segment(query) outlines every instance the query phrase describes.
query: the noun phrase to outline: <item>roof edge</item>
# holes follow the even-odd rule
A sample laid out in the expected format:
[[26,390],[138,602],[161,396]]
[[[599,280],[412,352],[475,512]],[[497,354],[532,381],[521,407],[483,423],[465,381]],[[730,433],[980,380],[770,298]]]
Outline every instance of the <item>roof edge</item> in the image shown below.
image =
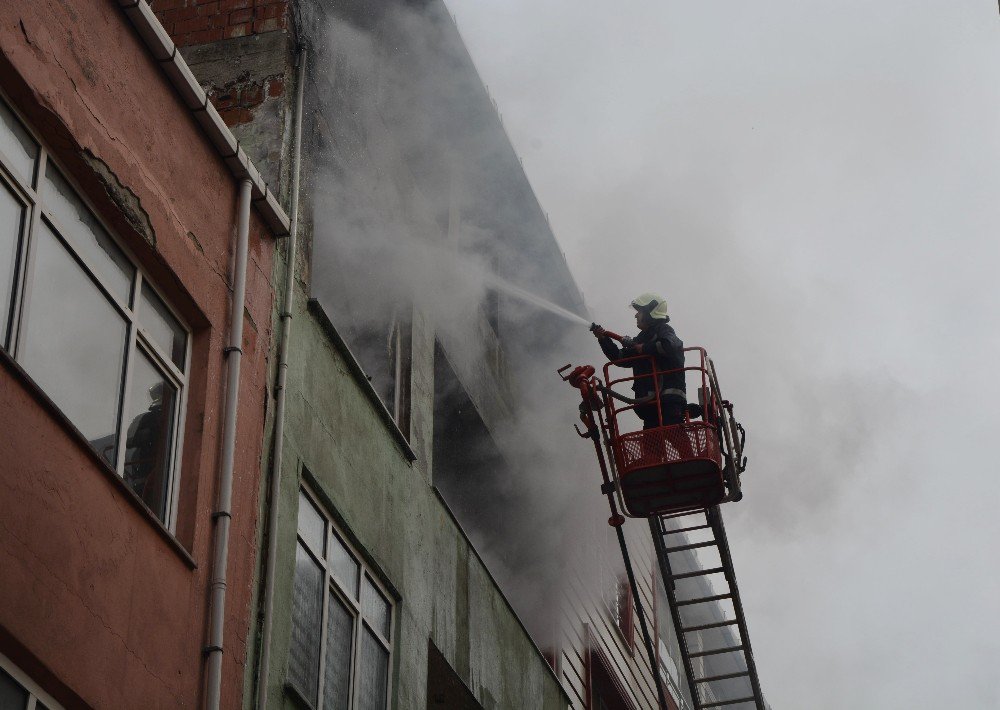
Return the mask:
[[146,0],[116,0],[149,51],[177,92],[181,102],[185,105],[236,179],[249,179],[252,185],[252,202],[274,237],[286,236],[290,229],[290,219],[256,167],[239,144],[237,139],[213,106],[184,59]]

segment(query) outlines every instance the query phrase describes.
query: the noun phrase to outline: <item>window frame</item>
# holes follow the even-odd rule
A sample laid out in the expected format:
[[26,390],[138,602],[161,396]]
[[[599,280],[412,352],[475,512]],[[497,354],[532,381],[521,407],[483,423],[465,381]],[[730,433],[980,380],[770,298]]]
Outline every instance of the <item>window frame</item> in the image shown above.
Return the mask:
[[[311,487],[301,480],[298,491],[313,507],[323,520],[325,554],[318,554],[300,532],[297,507],[296,520],[295,547],[302,546],[308,556],[318,565],[323,577],[322,589],[323,593],[321,616],[317,621],[320,631],[320,652],[318,658],[318,682],[315,708],[321,709],[324,705],[326,657],[328,649],[328,622],[331,594],[348,610],[352,618],[352,629],[350,663],[348,683],[349,709],[356,710],[359,702],[361,641],[363,632],[367,628],[388,655],[385,710],[392,708],[393,695],[394,647],[397,630],[397,600],[344,532],[343,528],[329,512]],[[365,578],[369,580],[388,605],[389,633],[388,638],[368,620],[364,613],[362,599]],[[332,569],[329,558],[334,543],[334,538],[349,554],[356,564],[357,598],[352,597],[350,590],[344,588]],[[312,707],[312,702],[300,687],[289,680],[296,693]]]
[[[663,581],[656,565],[651,570],[651,586],[653,594],[655,637],[656,641],[656,659],[658,672],[668,688],[671,698],[676,703],[678,710],[689,710],[689,706],[681,690],[682,676],[676,661],[670,651],[671,636],[676,636],[676,632],[673,622],[673,613],[669,606],[669,602]],[[661,634],[661,630],[666,630],[666,635]]]
[[621,572],[615,579],[614,598],[605,600],[605,607],[614,627],[628,654],[632,656],[635,646],[635,606],[631,585],[626,574]]
[[[176,530],[182,468],[181,464],[191,371],[193,331],[147,274],[132,250],[120,239],[71,174],[53,156],[49,147],[5,93],[0,90],[0,100],[36,145],[38,151],[28,183],[12,168],[14,161],[0,150],[0,189],[7,188],[24,209],[15,256],[9,322],[0,336],[0,348],[24,370],[26,365],[20,359],[24,343],[25,327],[31,312],[32,281],[39,231],[47,228],[90,283],[94,285],[116,314],[123,319],[126,329],[122,369],[118,391],[119,404],[115,419],[116,455],[114,465],[108,463],[101,453],[96,454],[141,501],[140,497],[124,480],[124,470],[129,424],[126,420],[137,356],[145,354],[162,377],[176,389],[176,401],[170,424],[168,482],[162,519],[153,509],[149,509],[172,535]],[[101,279],[99,269],[87,256],[72,228],[60,223],[50,204],[42,197],[46,172],[50,163],[99,227],[119,250],[133,269],[126,302]],[[186,335],[182,369],[159,347],[141,320],[143,287],[148,287]],[[75,423],[64,414],[67,421],[79,432]],[[36,383],[41,392],[46,390]]]
[[[586,710],[599,710],[599,702],[608,708],[605,697],[615,702],[620,710],[637,710],[633,700],[616,671],[617,666],[610,661],[608,653],[601,643],[597,643],[597,637],[591,627],[587,625],[587,641],[585,646],[584,665],[585,698],[584,703]],[[607,692],[601,693],[602,688],[594,686],[604,686],[602,690],[609,691],[614,695],[610,698]]]
[[48,710],[64,710],[63,706],[44,690],[5,655],[0,652],[0,668],[4,671],[28,693],[29,697],[25,710],[36,710],[40,702]]
[[395,314],[391,321],[387,341],[387,350],[390,372],[392,376],[391,411],[395,424],[406,440],[410,441],[410,432],[412,412],[412,361],[413,357],[412,340],[412,320]]

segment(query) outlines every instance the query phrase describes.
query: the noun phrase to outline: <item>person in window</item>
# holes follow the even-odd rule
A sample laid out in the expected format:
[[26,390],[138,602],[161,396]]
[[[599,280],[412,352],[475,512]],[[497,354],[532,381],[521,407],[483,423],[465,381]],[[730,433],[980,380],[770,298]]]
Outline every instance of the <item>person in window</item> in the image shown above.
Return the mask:
[[152,508],[160,504],[164,479],[162,468],[167,430],[164,419],[164,386],[161,381],[149,387],[148,394],[150,402],[147,410],[136,417],[130,424],[127,436],[125,470],[125,480]]
[[[622,367],[632,368],[635,376],[632,386],[637,400],[649,400],[635,407],[635,411],[647,429],[683,423],[687,403],[683,343],[670,325],[666,301],[660,296],[645,292],[630,303],[635,312],[636,324],[640,331],[635,338],[625,337],[620,348],[599,326],[592,329],[605,355],[612,362],[642,355],[649,356],[622,363]],[[658,372],[672,371],[659,377],[659,398],[662,411],[662,425],[658,414],[652,365],[654,361]]]

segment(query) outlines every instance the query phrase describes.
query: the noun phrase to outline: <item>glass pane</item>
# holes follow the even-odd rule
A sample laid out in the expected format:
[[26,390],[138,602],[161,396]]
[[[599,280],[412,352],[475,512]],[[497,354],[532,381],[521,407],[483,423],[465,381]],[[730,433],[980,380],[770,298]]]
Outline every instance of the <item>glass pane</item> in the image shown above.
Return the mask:
[[354,600],[358,598],[358,577],[359,565],[335,533],[331,535],[332,540],[330,550],[330,566],[333,575]]
[[350,701],[349,688],[354,620],[352,614],[334,594],[330,592],[329,597],[324,682],[324,710],[348,710]]
[[292,627],[288,666],[288,680],[315,706],[318,701],[318,689],[322,612],[323,572],[302,545],[298,543],[297,550],[292,605]]
[[177,390],[156,368],[146,354],[136,349],[129,398],[126,411],[127,432],[124,477],[126,482],[161,519],[165,518],[170,476],[174,413],[177,400]]
[[12,168],[27,184],[31,185],[34,172],[34,164],[38,154],[38,146],[4,102],[0,100],[0,151],[9,162],[8,167]]
[[24,342],[18,359],[29,374],[107,461],[113,466],[116,459],[116,435],[127,331],[125,322],[48,227],[42,225],[37,233],[27,321],[24,326]]
[[153,340],[173,362],[179,368],[183,369],[186,343],[186,333],[161,300],[144,281],[141,296],[141,309],[138,315],[139,323],[149,334]]
[[45,175],[44,205],[54,213],[62,228],[68,231],[70,239],[105,286],[124,301],[128,302],[135,269],[58,171],[49,163],[46,168]]
[[387,699],[389,654],[368,628],[363,626],[359,664],[359,693],[358,697],[360,710],[385,710]]
[[300,489],[298,520],[298,530],[300,535],[317,557],[324,558],[325,520],[307,496]]
[[361,604],[364,616],[373,627],[387,639],[389,638],[390,624],[390,604],[381,593],[373,584],[366,574],[362,586]]
[[24,710],[28,701],[28,692],[8,674],[2,669],[0,669],[0,710]]
[[22,229],[24,221],[25,208],[6,187],[0,187],[0,346],[5,348],[9,347],[7,338],[9,321],[12,307],[15,273]]

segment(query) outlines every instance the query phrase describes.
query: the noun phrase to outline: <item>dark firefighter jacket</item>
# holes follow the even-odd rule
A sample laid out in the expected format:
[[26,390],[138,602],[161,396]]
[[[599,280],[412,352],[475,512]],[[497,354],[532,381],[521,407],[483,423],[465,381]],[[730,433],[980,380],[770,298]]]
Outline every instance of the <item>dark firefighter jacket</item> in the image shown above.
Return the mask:
[[[634,338],[634,342],[642,344],[644,356],[652,356],[656,363],[658,371],[677,370],[676,372],[661,376],[660,386],[663,397],[686,398],[683,343],[669,324],[664,320],[660,320]],[[654,391],[651,362],[648,358],[641,358],[621,366],[632,368],[637,379],[633,381],[633,391],[638,399],[649,396]],[[620,348],[611,338],[603,337],[597,339],[605,355],[612,361],[636,354],[633,350]]]

